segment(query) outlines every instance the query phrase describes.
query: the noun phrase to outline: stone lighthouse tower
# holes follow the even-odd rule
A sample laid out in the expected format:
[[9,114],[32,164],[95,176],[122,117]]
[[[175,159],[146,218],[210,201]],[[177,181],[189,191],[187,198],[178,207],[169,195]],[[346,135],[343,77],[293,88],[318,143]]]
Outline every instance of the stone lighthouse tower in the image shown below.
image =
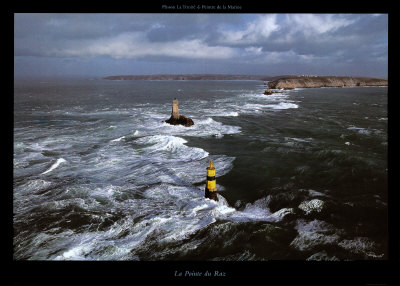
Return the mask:
[[170,124],[173,125],[179,125],[177,124],[183,125],[186,127],[188,127],[192,125],[194,125],[194,123],[192,119],[184,115],[180,115],[179,110],[179,103],[177,99],[175,98],[172,102],[172,110],[171,117],[167,120],[165,122]]
[[176,99],[174,99],[172,103],[172,118],[177,119],[179,119],[180,114],[179,113],[179,101]]

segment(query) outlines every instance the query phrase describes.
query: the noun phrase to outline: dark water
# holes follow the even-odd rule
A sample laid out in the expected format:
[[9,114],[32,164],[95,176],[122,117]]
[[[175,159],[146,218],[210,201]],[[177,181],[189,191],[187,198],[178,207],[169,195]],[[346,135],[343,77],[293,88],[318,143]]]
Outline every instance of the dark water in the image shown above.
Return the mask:
[[[286,260],[342,260],[387,259],[387,87],[373,87],[301,89],[265,96],[263,82],[253,81],[115,81],[83,80],[16,81],[14,87],[14,258],[18,260]],[[220,201],[216,202],[204,198],[206,171],[210,158],[215,164]],[[192,117],[195,123],[193,127],[171,126],[162,122],[170,117],[172,100],[175,96],[180,102],[180,113]]]

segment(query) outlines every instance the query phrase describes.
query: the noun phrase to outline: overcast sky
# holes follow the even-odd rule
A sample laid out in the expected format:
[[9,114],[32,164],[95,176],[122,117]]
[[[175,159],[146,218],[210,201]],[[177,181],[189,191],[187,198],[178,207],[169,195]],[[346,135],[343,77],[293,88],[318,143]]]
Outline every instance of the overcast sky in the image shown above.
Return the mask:
[[159,14],[14,14],[14,76],[53,76],[74,75],[94,77],[112,75],[200,73],[275,75],[290,74],[339,75],[387,77],[388,59],[388,14]]

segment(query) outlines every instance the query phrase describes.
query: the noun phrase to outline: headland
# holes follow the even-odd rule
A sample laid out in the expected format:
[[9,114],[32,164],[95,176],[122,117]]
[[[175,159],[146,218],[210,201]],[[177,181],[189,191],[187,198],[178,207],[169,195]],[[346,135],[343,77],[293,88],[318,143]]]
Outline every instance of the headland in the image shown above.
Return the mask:
[[333,87],[369,86],[388,86],[388,80],[381,78],[363,77],[341,76],[324,76],[302,75],[281,75],[277,76],[257,75],[237,75],[215,74],[157,74],[155,75],[123,75],[109,76],[102,78],[108,80],[252,80],[268,82],[268,87],[272,89],[283,89],[306,88]]

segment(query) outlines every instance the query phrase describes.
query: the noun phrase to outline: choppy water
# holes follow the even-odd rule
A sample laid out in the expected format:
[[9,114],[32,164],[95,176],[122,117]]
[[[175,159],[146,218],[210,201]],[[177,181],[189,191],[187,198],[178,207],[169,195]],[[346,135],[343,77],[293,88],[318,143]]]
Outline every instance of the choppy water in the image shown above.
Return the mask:
[[[387,87],[373,87],[297,89],[265,97],[263,81],[115,81],[83,80],[16,81],[14,85],[14,168],[13,192],[14,222],[14,258],[18,260],[282,260],[288,259],[325,260],[387,259]],[[210,159],[215,163],[220,202],[204,199],[206,168]],[[172,126],[162,122],[170,117],[172,98],[178,98],[181,114],[190,116],[196,124],[192,127]]]

